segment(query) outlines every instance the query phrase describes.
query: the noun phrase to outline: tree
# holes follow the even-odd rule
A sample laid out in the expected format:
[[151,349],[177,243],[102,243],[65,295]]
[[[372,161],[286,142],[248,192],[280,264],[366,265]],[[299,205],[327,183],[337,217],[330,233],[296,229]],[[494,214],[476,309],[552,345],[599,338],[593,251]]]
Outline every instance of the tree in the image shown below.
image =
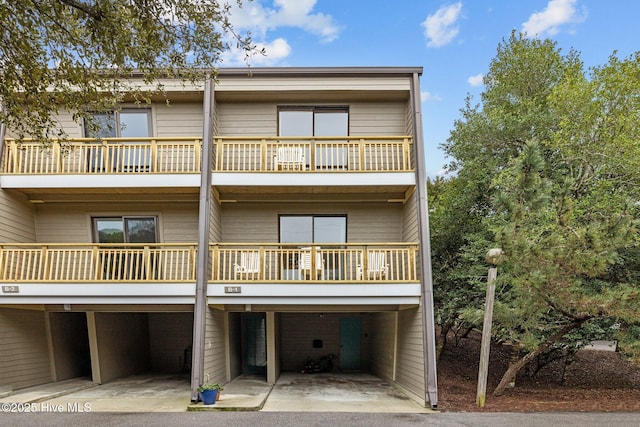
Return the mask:
[[[497,245],[505,251],[505,260],[500,266],[494,318],[497,339],[513,341],[525,354],[508,369],[494,394],[500,394],[521,368],[538,356],[555,347],[595,338],[596,325],[619,325],[609,331],[620,339],[624,350],[638,358],[638,321],[640,315],[637,253],[638,249],[639,185],[640,140],[636,126],[640,115],[639,55],[619,61],[613,54],[608,64],[585,72],[576,52],[563,56],[552,41],[531,39],[512,33],[511,37],[500,45],[486,77],[482,105],[472,106],[469,99],[444,148],[454,159],[451,169],[464,184],[450,185],[445,200],[455,200],[473,226],[460,225],[459,218],[439,226],[460,231],[454,244],[447,248],[448,253],[464,253],[475,247],[470,244],[479,235],[487,236],[491,243],[482,250]],[[482,255],[481,248],[475,248],[477,263],[459,261],[447,270],[476,271]],[[460,317],[480,321],[480,305],[459,309]]]
[[[19,139],[29,136],[43,140],[65,136],[55,121],[55,115],[61,106],[75,113],[74,119],[90,119],[88,112],[102,111],[116,108],[125,99],[135,102],[149,102],[152,91],[162,92],[161,77],[180,77],[183,81],[198,82],[220,62],[220,55],[234,42],[249,55],[257,51],[250,37],[236,34],[229,22],[229,6],[218,1],[178,0],[15,0],[0,2],[0,78],[0,119]],[[148,88],[132,84],[130,78],[135,74]]]

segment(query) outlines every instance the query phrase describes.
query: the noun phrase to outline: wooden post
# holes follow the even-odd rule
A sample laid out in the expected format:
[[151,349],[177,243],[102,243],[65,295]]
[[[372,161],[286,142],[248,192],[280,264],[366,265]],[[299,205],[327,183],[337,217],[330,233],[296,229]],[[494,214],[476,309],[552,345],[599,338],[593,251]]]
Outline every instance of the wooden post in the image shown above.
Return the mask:
[[477,390],[477,395],[476,402],[478,407],[484,407],[486,399],[486,390],[488,371],[492,321],[493,309],[495,293],[495,280],[497,276],[497,269],[495,266],[490,268],[488,273],[484,321],[482,335],[480,361]]

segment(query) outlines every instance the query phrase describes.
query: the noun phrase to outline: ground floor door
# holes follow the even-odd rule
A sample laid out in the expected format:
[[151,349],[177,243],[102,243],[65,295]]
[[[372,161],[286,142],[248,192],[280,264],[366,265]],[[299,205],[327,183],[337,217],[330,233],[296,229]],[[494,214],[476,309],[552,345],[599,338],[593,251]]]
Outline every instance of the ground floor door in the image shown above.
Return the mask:
[[243,372],[249,374],[266,374],[267,362],[267,352],[266,345],[267,341],[266,324],[266,318],[265,313],[245,313],[243,317]]
[[361,343],[360,339],[361,335],[361,318],[342,318],[340,321],[340,361],[339,365],[342,370],[360,370],[361,348]]

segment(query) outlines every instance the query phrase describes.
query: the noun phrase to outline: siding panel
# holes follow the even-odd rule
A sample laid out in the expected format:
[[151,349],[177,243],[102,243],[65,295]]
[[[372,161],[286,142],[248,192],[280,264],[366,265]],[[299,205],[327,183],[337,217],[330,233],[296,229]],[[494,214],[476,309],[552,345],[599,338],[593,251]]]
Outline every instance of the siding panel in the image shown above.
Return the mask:
[[226,383],[226,377],[225,336],[224,325],[224,312],[213,308],[206,309],[205,332],[204,367],[204,376],[203,381],[209,383]]
[[423,341],[421,312],[420,308],[414,308],[400,311],[398,317],[398,356],[397,363],[396,382],[421,398],[425,395],[423,351]]
[[222,237],[224,242],[278,242],[278,214],[326,214],[347,215],[347,242],[400,242],[402,238],[402,227],[401,223],[402,207],[397,204],[383,204],[367,203],[330,205],[326,204],[300,204],[296,205],[272,203],[243,203],[224,206],[222,216]]
[[0,340],[2,344],[0,354],[0,384],[8,385],[14,390],[50,382],[51,378],[44,312],[37,311],[0,308]]
[[36,235],[35,228],[35,206],[28,202],[26,196],[0,189],[0,242],[21,242],[28,243],[35,242]]

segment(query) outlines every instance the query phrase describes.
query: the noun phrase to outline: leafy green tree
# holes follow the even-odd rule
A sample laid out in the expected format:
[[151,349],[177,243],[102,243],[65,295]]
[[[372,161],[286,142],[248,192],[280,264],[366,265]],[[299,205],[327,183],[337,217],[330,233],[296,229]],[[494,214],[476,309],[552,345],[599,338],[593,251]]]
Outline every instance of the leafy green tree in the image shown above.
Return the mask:
[[[552,41],[531,39],[512,33],[511,37],[500,45],[486,77],[481,105],[472,106],[469,100],[444,149],[454,158],[451,168],[456,174],[441,201],[455,200],[463,214],[446,216],[439,226],[460,231],[447,231],[456,239],[448,239],[449,245],[433,244],[437,251],[446,248],[446,254],[463,254],[475,249],[475,264],[459,258],[442,272],[434,271],[436,280],[446,278],[454,271],[476,274],[483,252],[494,246],[503,247],[506,261],[500,266],[495,311],[496,337],[516,343],[526,354],[511,366],[494,393],[499,394],[513,381],[517,372],[539,355],[559,345],[575,345],[577,340],[594,339],[596,325],[620,325],[614,330],[624,350],[637,356],[638,321],[640,314],[637,253],[638,247],[639,181],[640,140],[636,126],[640,112],[639,59],[638,54],[622,61],[612,55],[608,64],[585,72],[575,51],[563,56]],[[471,321],[480,321],[481,305],[459,308],[460,316]],[[483,248],[472,246],[478,235],[485,236],[488,245]],[[466,287],[476,289],[478,283],[471,281]],[[470,224],[459,224],[464,217]]]
[[[0,105],[0,120],[19,138],[30,136],[44,140],[53,137],[65,137],[56,122],[55,114],[61,106],[75,113],[74,119],[90,118],[87,112],[115,109],[121,101],[149,102],[151,92],[162,91],[161,77],[177,77],[190,82],[202,81],[205,72],[210,71],[219,63],[221,54],[230,47],[230,40],[249,55],[258,52],[249,37],[236,34],[229,22],[229,6],[220,1],[180,0],[13,0],[0,2]],[[130,77],[139,76],[148,89],[131,84]]]

